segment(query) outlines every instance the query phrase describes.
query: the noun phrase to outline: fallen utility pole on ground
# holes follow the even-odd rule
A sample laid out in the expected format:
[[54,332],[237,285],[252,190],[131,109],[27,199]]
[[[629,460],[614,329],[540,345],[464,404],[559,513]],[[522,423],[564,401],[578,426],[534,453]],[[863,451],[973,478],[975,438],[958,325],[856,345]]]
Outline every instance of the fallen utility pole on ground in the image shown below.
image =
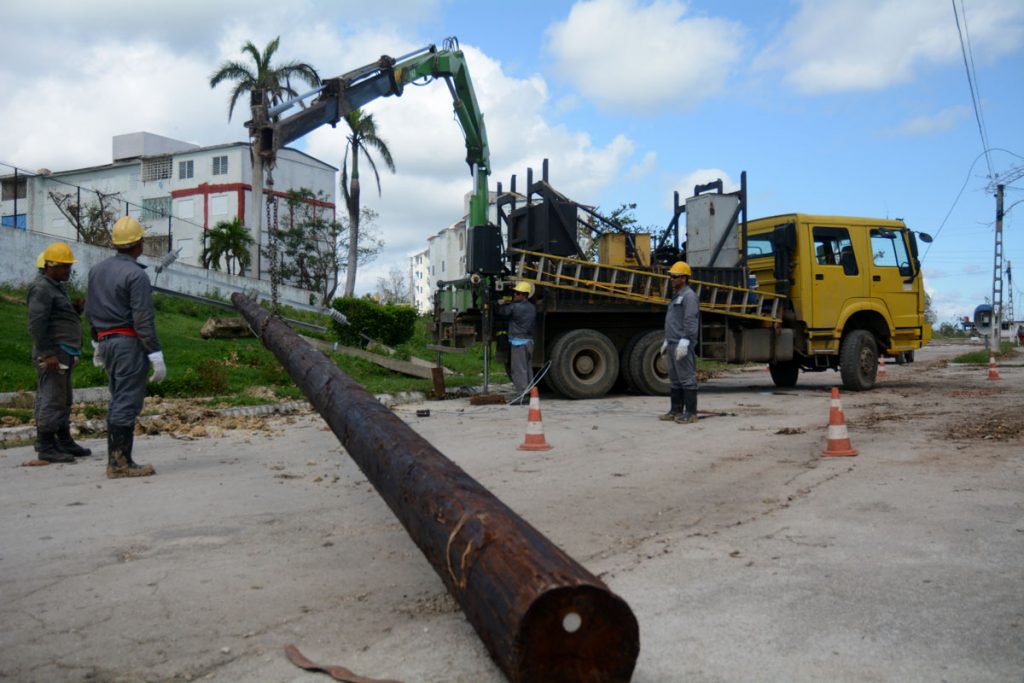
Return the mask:
[[237,292],[230,299],[265,345],[277,357],[399,520],[448,588],[501,670],[513,683],[629,681],[639,652],[638,624],[627,603],[420,436],[321,353],[309,346],[282,321]]

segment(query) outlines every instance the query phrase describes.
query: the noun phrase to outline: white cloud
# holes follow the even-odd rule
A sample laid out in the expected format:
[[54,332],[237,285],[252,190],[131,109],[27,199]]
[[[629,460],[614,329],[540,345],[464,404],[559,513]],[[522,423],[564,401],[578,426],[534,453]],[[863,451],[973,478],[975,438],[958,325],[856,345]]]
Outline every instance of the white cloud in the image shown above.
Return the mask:
[[179,54],[157,43],[143,42],[117,45],[99,45],[82,50],[66,63],[61,70],[31,81],[20,81],[12,85],[0,106],[0,146],[7,161],[33,169],[43,166],[56,170],[108,163],[111,158],[111,137],[117,134],[145,130],[200,144],[245,139],[244,129],[227,127],[223,93],[211,92],[206,83],[210,66],[192,56]]
[[[951,5],[933,0],[802,0],[799,11],[786,25],[777,39],[754,60],[755,69],[781,69],[786,72],[785,82],[798,91],[808,95],[832,92],[880,90],[897,84],[911,82],[917,71],[931,64],[945,64],[963,59]],[[1024,39],[1024,3],[1004,0],[976,0],[966,3],[967,25],[975,59],[984,62],[1017,50]]]
[[898,135],[925,135],[954,129],[957,125],[971,117],[971,109],[966,105],[961,105],[944,109],[931,115],[915,117],[898,126],[893,132]]
[[731,178],[728,173],[720,169],[710,168],[708,169],[696,169],[673,184],[671,188],[680,192],[680,203],[691,196],[694,188],[698,185],[704,185],[720,179],[723,184],[723,192],[734,192],[740,189],[739,183]]
[[603,107],[636,111],[654,111],[664,107],[694,108],[700,101],[723,90],[730,72],[740,59],[745,32],[739,24],[716,18],[686,16],[687,6],[674,0],[663,0],[643,5],[637,0],[585,0],[575,4],[564,21],[553,24],[547,31],[547,48],[555,56],[555,70],[583,95]]
[[649,175],[655,169],[657,162],[657,153],[653,151],[648,151],[640,162],[630,167],[626,173],[624,179],[628,181],[641,179]]

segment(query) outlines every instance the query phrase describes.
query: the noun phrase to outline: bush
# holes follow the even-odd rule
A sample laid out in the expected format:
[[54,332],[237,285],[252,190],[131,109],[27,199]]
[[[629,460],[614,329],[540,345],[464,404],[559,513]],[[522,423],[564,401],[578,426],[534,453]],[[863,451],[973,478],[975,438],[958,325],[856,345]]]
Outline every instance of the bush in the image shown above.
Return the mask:
[[418,316],[415,308],[407,305],[380,305],[370,300],[357,298],[339,298],[332,301],[332,307],[347,317],[349,324],[344,326],[332,319],[332,325],[340,343],[351,346],[361,346],[367,337],[390,346],[397,346],[412,338],[415,331],[415,324]]

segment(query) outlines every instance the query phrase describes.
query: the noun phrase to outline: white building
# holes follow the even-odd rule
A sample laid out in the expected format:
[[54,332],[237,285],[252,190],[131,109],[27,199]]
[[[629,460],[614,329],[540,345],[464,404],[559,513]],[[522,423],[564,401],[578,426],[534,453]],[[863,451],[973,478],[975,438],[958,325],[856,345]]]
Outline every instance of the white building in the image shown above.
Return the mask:
[[[0,226],[37,232],[73,242],[78,238],[74,224],[57,208],[50,193],[74,194],[74,204],[82,207],[97,203],[96,191],[110,196],[114,215],[133,215],[147,227],[147,253],[157,256],[180,248],[179,258],[184,264],[199,265],[205,231],[221,222],[238,218],[252,230],[264,226],[259,232],[262,246],[267,244],[265,201],[261,209],[260,223],[245,215],[252,187],[252,168],[248,143],[238,142],[203,147],[145,132],[114,136],[111,164],[58,172],[43,170],[33,175],[4,172],[1,176]],[[339,169],[297,150],[286,148],[279,150],[274,174],[274,196],[285,197],[289,190],[307,189],[323,199],[311,202],[330,219],[335,218],[335,174]],[[268,278],[263,255],[254,254],[254,272]],[[286,204],[278,202],[278,212],[287,211]]]
[[[465,214],[461,220],[445,228],[428,238],[426,249],[411,256],[409,273],[414,304],[421,313],[433,311],[433,295],[437,282],[457,280],[467,276],[468,220],[469,200],[472,193],[466,193],[464,200]],[[491,191],[489,199],[488,220],[493,223],[497,221],[496,201],[498,193]],[[503,239],[507,238],[503,230]]]

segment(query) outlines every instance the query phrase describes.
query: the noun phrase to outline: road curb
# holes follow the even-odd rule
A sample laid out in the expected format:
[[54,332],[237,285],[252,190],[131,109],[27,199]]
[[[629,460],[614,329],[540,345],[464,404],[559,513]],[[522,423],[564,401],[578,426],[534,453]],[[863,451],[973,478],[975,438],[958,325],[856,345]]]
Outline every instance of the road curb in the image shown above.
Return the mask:
[[[305,401],[290,401],[281,403],[229,408],[218,412],[219,417],[242,417],[278,414],[282,415],[315,410],[312,405]],[[0,447],[6,447],[6,444],[22,442],[35,439],[36,427],[30,426],[0,428]],[[426,400],[425,393],[414,391],[412,392],[399,392],[395,394],[378,394],[374,397],[388,408],[407,403],[416,403]],[[106,430],[105,420],[87,420],[82,426],[92,435],[103,435]],[[161,414],[139,417],[140,424],[162,417]],[[82,402],[107,402],[94,400]],[[0,405],[4,404],[0,396]]]

